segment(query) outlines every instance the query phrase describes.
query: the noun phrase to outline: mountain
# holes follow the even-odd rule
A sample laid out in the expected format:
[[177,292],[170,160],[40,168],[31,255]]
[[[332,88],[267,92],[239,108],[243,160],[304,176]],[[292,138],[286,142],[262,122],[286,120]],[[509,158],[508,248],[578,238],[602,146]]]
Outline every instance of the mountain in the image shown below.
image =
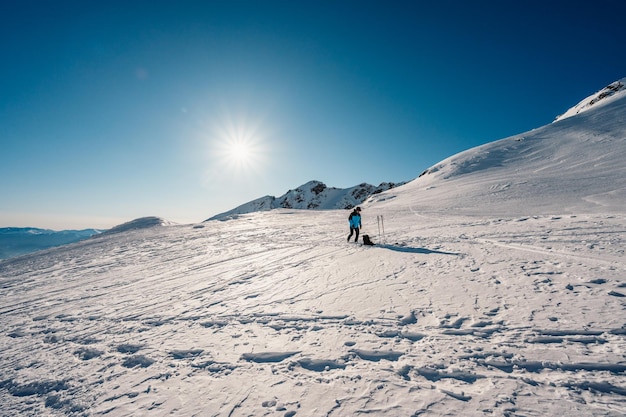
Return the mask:
[[28,227],[24,228],[0,228],[0,260],[14,257],[45,249],[77,242],[91,237],[95,237],[154,227],[172,225],[175,224],[159,217],[143,217],[119,225],[107,230],[93,229],[52,231],[54,230],[32,228]]
[[468,150],[439,162],[410,183],[376,194],[364,202],[363,231],[374,238],[375,247],[346,243],[346,211],[281,208],[233,216],[229,221],[159,227],[159,220],[138,223],[156,226],[134,228],[0,262],[0,400],[2,415],[95,416],[119,417],[132,415],[297,416],[585,416],[619,417],[626,415],[626,253],[626,200],[625,185],[626,111],[624,93],[619,91],[584,110],[538,129]]
[[383,200],[404,195],[412,195],[403,199],[415,212],[478,215],[485,213],[504,215],[546,215],[558,211],[562,213],[623,212],[626,192],[626,91],[623,87],[626,79],[622,79],[584,100],[549,125],[465,151],[446,159],[424,171],[418,178],[405,186],[370,198],[370,203],[380,202],[384,206]]
[[612,98],[616,99],[623,95],[624,90],[626,90],[626,77],[610,84],[606,87],[594,94],[586,98],[563,114],[557,117],[554,121],[559,121],[583,112],[592,108],[596,108],[602,105],[610,103]]
[[280,208],[287,208],[317,210],[346,209],[352,208],[363,202],[368,197],[399,186],[406,183],[381,183],[378,187],[365,183],[345,189],[328,187],[322,182],[314,180],[288,191],[280,197],[268,196],[262,197],[244,204],[226,212],[214,216],[206,220],[222,220],[231,218],[238,215],[260,211],[265,211]]
[[106,235],[126,232],[128,231],[145,229],[154,227],[169,226],[173,225],[174,223],[156,216],[149,216],[147,217],[138,218],[133,220],[116,226],[103,232],[102,234]]
[[9,227],[7,228],[0,228],[0,260],[9,258],[40,250],[75,242],[86,239],[103,231],[94,229],[56,231],[29,227],[23,228]]

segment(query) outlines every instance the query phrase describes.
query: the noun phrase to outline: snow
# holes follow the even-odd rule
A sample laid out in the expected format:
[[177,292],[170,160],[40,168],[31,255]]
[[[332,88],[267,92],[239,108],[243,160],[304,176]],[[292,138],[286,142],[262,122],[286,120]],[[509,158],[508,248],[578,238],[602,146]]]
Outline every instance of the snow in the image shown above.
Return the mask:
[[[626,129],[626,89],[612,96],[610,105],[595,104],[594,111],[588,110],[577,115],[525,133],[477,147],[455,155],[426,170],[418,179],[405,186],[375,197],[370,201],[381,201],[381,207],[402,205],[403,210],[409,209],[421,212],[479,215],[485,213],[500,215],[517,215],[562,213],[573,214],[581,212],[623,212],[626,190],[626,149],[624,136]],[[390,200],[395,196],[405,196],[400,203]],[[381,198],[388,202],[382,203]]]
[[319,181],[313,180],[287,192],[278,198],[271,196],[265,196],[246,203],[226,212],[213,216],[207,220],[227,220],[243,214],[280,208],[288,208],[318,210],[343,209],[352,208],[360,204],[371,195],[379,193],[404,184],[383,182],[378,187],[365,183],[345,189],[330,187]]
[[557,117],[555,121],[562,120],[588,110],[589,109],[604,105],[612,101],[618,97],[623,96],[626,92],[626,78],[622,79],[610,84],[606,87],[594,94],[586,98],[563,114]]
[[[437,164],[413,182],[376,195],[362,204],[363,229],[378,245],[371,247],[346,242],[348,211],[280,209],[238,215],[231,220],[155,227],[160,221],[139,221],[140,227],[0,262],[0,400],[3,415],[82,415],[341,416],[542,415],[621,416],[626,415],[626,334],[625,191],[626,98],[616,94],[612,101],[535,130],[463,152]],[[383,214],[385,235],[379,234],[377,218]]]
[[107,234],[111,234],[120,233],[132,230],[151,228],[151,227],[168,226],[173,225],[174,223],[156,216],[150,216],[148,217],[144,217],[133,220],[114,227],[102,233]]

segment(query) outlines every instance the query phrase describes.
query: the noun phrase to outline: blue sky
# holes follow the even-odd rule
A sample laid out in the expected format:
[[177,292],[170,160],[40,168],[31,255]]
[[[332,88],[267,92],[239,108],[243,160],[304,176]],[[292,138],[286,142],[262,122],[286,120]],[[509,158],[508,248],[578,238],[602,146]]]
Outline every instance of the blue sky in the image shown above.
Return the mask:
[[95,227],[104,229],[138,217],[155,215],[180,223],[197,222],[266,194],[277,196],[314,178],[341,189],[358,184],[410,180],[435,163],[465,149],[539,127],[609,83],[626,76],[626,31],[622,22],[626,9],[624,1],[382,1],[227,1],[106,1],[24,1],[0,1],[0,156],[0,226],[29,226],[60,229]]

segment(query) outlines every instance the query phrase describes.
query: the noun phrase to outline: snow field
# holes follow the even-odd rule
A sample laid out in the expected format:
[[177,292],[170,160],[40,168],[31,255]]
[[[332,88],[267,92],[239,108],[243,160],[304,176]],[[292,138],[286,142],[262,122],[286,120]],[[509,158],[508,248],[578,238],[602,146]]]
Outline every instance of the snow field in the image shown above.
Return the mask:
[[[202,229],[189,226],[162,227],[94,239],[31,257],[29,269],[19,261],[2,263],[2,297],[12,302],[2,307],[2,402],[5,415],[354,415],[365,413],[376,415],[553,415],[570,412],[579,415],[623,415],[626,386],[624,311],[623,216],[556,216],[507,219],[386,216],[387,244],[376,248],[345,243],[345,211],[307,212],[281,210],[248,215],[226,222],[207,222]],[[373,213],[364,210],[364,231],[374,230]]]
[[[463,152],[434,165],[415,181],[376,195],[363,205],[363,234],[369,234],[378,245],[371,247],[346,242],[348,211],[302,211],[286,209],[240,215],[228,221],[176,226],[157,220],[158,225],[113,234],[0,262],[0,414],[8,416],[326,416],[622,416],[626,415],[626,213],[626,117],[626,93],[621,82],[586,99],[553,124]],[[377,215],[384,215],[386,241],[377,236]]]

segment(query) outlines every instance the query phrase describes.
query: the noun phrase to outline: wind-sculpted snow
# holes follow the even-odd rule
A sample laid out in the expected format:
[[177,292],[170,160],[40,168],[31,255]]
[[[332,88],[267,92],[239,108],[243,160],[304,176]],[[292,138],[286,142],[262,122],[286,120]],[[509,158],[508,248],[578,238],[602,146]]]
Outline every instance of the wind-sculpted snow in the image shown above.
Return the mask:
[[440,415],[550,415],[617,416],[626,414],[626,321],[624,299],[611,294],[626,293],[624,215],[537,216],[524,218],[417,216],[412,213],[387,212],[385,239],[378,235],[374,208],[364,209],[364,227],[380,245],[369,247],[345,242],[346,212],[281,210],[245,215],[230,221],[137,230],[116,234],[0,263],[0,349],[0,399],[3,415],[213,415],[217,416]]

